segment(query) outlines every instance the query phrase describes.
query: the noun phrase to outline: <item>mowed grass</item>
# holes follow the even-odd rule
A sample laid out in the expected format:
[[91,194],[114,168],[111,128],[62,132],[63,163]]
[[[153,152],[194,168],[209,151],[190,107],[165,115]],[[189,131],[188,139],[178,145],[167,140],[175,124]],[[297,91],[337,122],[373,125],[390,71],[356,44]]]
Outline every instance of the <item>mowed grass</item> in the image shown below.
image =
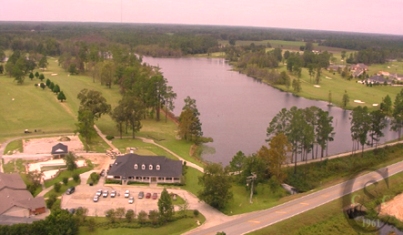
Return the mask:
[[[187,217],[170,222],[160,227],[154,227],[128,228],[124,228],[124,225],[128,223],[124,222],[120,222],[122,227],[118,228],[105,228],[98,226],[94,232],[89,232],[87,226],[81,226],[79,230],[79,235],[117,235],[115,234],[124,235],[130,235],[134,234],[138,235],[161,234],[178,235],[197,227],[197,222],[198,220],[201,224],[205,222],[205,217],[201,214],[197,217],[193,217],[193,211],[185,211]],[[96,223],[105,224],[108,220],[102,217],[93,217]]]
[[[396,94],[400,92],[403,87],[397,86],[372,86],[372,87],[357,83],[357,79],[348,80],[343,78],[337,73],[333,74],[328,71],[322,70],[322,75],[319,83],[319,87],[315,87],[314,77],[310,78],[307,68],[303,68],[302,71],[301,81],[302,91],[298,95],[309,99],[318,100],[329,101],[329,92],[331,92],[331,102],[337,106],[342,107],[342,98],[346,90],[350,100],[347,106],[347,109],[352,109],[358,106],[368,106],[369,109],[374,109],[379,108],[372,104],[379,104],[386,95],[389,95],[392,99],[394,101]],[[276,87],[286,91],[293,91],[292,86],[288,89],[282,85],[277,85]],[[365,103],[362,104],[354,102],[354,100],[359,100]],[[284,65],[279,70],[285,70]],[[297,79],[294,76],[293,79]]]
[[12,154],[14,150],[15,151],[19,151],[21,154],[23,151],[23,146],[21,138],[20,140],[16,140],[9,143],[6,147],[3,154],[9,154],[9,151],[11,155]]

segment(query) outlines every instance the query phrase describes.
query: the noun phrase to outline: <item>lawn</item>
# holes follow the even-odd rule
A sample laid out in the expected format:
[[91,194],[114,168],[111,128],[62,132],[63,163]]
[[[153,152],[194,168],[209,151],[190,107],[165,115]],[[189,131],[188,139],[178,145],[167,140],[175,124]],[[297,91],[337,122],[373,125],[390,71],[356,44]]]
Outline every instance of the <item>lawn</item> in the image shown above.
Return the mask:
[[[79,232],[80,235],[117,235],[115,234],[124,235],[130,235],[134,234],[138,235],[161,234],[177,235],[185,233],[185,232],[197,227],[197,221],[200,221],[201,224],[205,221],[205,217],[201,214],[197,217],[193,217],[193,211],[185,211],[188,217],[174,221],[160,227],[152,228],[152,227],[130,228],[124,228],[125,222],[121,222],[121,227],[117,228],[109,228],[109,229],[98,226],[97,227],[95,232],[89,232],[87,227],[83,226],[80,227]],[[103,224],[107,223],[107,218],[94,217],[96,223]]]
[[[320,87],[315,86],[314,78],[310,79],[307,68],[303,68],[302,71],[301,81],[302,91],[298,95],[309,99],[318,100],[329,101],[329,92],[331,92],[332,99],[332,103],[339,107],[342,106],[342,98],[346,90],[350,100],[347,106],[347,109],[351,109],[358,106],[367,106],[370,110],[378,108],[373,106],[373,104],[379,104],[386,95],[388,95],[394,100],[397,93],[399,93],[402,87],[386,86],[376,86],[370,87],[357,83],[357,79],[348,80],[343,78],[337,73],[333,74],[328,71],[323,70],[319,85]],[[274,87],[287,91],[286,87],[282,85],[278,85]],[[363,104],[355,103],[354,100],[359,100],[366,103]],[[278,70],[285,70],[284,65]],[[288,91],[292,91],[291,86]]]
[[12,160],[3,165],[4,174],[5,173],[21,173],[25,174],[26,172],[25,164],[29,161],[25,161],[21,159],[15,159],[13,160]]
[[55,192],[54,188],[53,188],[48,192],[44,195],[44,198],[48,198],[51,194],[54,194],[58,196],[58,197],[65,193],[66,192],[68,188],[79,185],[80,183],[80,181],[76,182],[73,180],[69,180],[66,186],[64,183],[60,182],[61,183],[61,187],[59,191],[60,192]]
[[23,146],[21,138],[20,140],[16,140],[9,143],[6,147],[3,154],[10,154],[8,153],[12,154],[15,151],[17,151],[21,153],[23,152]]
[[88,166],[84,167],[78,168],[73,171],[64,170],[60,172],[59,173],[55,178],[48,180],[45,181],[44,184],[46,188],[47,188],[54,185],[54,183],[61,182],[64,177],[70,178],[72,177],[74,173],[81,174],[85,172],[89,171],[93,169],[93,167]]

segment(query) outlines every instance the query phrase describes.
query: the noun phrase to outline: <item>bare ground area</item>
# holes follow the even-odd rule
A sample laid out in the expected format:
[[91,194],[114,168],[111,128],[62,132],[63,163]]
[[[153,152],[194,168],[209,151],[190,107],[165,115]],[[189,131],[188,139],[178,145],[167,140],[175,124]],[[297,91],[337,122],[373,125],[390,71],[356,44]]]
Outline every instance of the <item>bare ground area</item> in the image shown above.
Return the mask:
[[398,220],[403,221],[403,194],[401,194],[395,197],[391,200],[381,205],[381,214],[383,215],[387,215],[396,217]]
[[49,153],[49,155],[51,151],[53,146],[59,143],[63,143],[63,144],[68,146],[68,150],[75,153],[84,151],[84,147],[78,136],[66,136],[71,140],[67,141],[62,141],[61,138],[65,136],[61,136],[59,137],[55,137],[43,138],[33,139],[23,140],[23,152],[26,154],[44,154]]

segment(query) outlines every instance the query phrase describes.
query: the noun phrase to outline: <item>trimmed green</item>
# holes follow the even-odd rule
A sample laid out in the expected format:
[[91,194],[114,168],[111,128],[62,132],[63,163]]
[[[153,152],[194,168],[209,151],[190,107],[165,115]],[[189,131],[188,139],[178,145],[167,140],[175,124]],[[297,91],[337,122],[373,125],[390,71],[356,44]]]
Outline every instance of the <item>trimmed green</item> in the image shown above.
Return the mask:
[[92,167],[86,166],[87,167],[83,167],[73,170],[75,171],[70,171],[66,170],[60,171],[58,175],[55,178],[48,180],[47,179],[44,183],[45,187],[47,188],[54,185],[54,183],[62,182],[62,179],[65,177],[70,178],[75,174],[73,173],[81,174],[88,171],[92,170]]
[[11,154],[16,150],[20,152],[21,154],[23,151],[23,147],[22,140],[20,139],[18,140],[16,140],[9,143],[6,147],[3,154],[9,154],[9,153]]

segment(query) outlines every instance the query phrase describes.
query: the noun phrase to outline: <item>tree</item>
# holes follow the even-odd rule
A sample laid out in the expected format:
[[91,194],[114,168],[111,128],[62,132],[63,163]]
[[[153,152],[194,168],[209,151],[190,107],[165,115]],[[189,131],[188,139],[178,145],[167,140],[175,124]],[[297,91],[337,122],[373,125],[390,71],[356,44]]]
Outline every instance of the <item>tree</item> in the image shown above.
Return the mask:
[[342,105],[344,109],[346,108],[348,103],[349,103],[349,97],[346,90],[345,91],[345,92],[342,98]]
[[76,128],[78,128],[74,131],[77,133],[78,132],[83,138],[84,136],[86,152],[87,151],[88,153],[89,147],[90,142],[91,144],[91,140],[96,134],[96,133],[93,126],[94,126],[94,118],[93,113],[89,110],[82,109],[84,110],[78,110],[78,123],[76,123]]
[[40,83],[40,87],[44,90],[46,87],[47,86],[43,83]]
[[320,83],[321,72],[321,68],[319,66],[316,71],[315,83],[318,84]]
[[196,105],[196,100],[192,99],[188,96],[185,100],[185,104],[180,115],[179,120],[179,133],[178,133],[181,138],[187,140],[192,141],[197,144],[199,144],[203,135],[203,133],[201,127],[202,125],[199,118],[200,113],[199,112]]
[[60,88],[58,84],[55,84],[52,90],[52,92],[57,94],[58,93],[60,92]]
[[[64,91],[60,91],[57,97],[57,99],[61,101],[62,103],[65,99],[66,101],[66,97],[63,92]],[[42,82],[41,84],[43,84]]]
[[174,209],[171,197],[167,191],[166,188],[164,188],[158,201],[158,205],[159,213],[162,223],[165,223],[171,220],[173,216],[174,212]]
[[371,126],[371,117],[369,116],[367,107],[365,106],[363,107],[359,106],[355,108],[354,108],[350,115],[351,115],[351,134],[353,141],[357,141],[361,145],[362,151],[362,157],[363,155],[363,151],[364,147],[367,142],[367,136]]
[[111,118],[116,122],[116,126],[118,130],[120,135],[120,139],[122,139],[123,128],[123,124],[127,121],[127,116],[125,113],[125,107],[119,101],[119,105],[114,108],[111,114]]
[[36,190],[40,187],[41,187],[42,177],[43,177],[43,173],[37,170],[28,172],[26,179],[28,180],[27,184],[27,186],[28,192],[29,190],[32,195],[35,195]]
[[0,74],[3,74],[4,72],[4,68],[3,64],[0,64]]
[[282,166],[286,161],[287,157],[292,151],[292,147],[284,133],[278,133],[277,135],[272,138],[269,144],[270,147],[268,151],[269,163],[268,168],[269,166],[269,171],[271,175],[275,176],[279,183],[281,183],[284,181],[285,177],[284,171],[282,170]]
[[230,170],[233,172],[238,172],[242,170],[244,162],[246,157],[244,153],[242,151],[238,151],[234,157],[232,159],[229,164],[230,164]]
[[329,113],[320,109],[319,108],[317,115],[316,137],[316,141],[321,148],[321,158],[322,160],[324,154],[324,150],[327,149],[329,141],[333,141],[333,137],[332,134],[334,129],[332,125],[333,120],[333,116],[329,116]]
[[77,97],[80,101],[80,106],[79,110],[89,110],[92,114],[93,118],[96,120],[101,117],[101,115],[109,113],[111,109],[111,107],[107,102],[105,98],[103,97],[101,92],[92,90],[84,89],[82,89],[78,95],[77,96]]
[[61,186],[61,184],[57,182],[58,183],[54,183],[54,191],[56,192],[60,192]]
[[226,205],[233,197],[231,190],[230,192],[231,186],[231,182],[230,178],[228,174],[228,170],[223,168],[221,164],[215,163],[211,163],[205,166],[204,175],[199,177],[199,183],[204,188],[198,192],[198,197],[203,201],[215,208],[219,209],[223,209]]
[[387,116],[391,116],[392,114],[392,101],[389,95],[387,95],[387,96],[383,98],[381,103],[380,106],[380,110]]
[[[34,74],[31,72],[30,71],[29,77],[32,81],[34,77]],[[0,75],[2,73],[0,70]]]
[[52,195],[51,193],[46,201],[46,205],[48,209],[51,209],[53,205],[57,200],[57,195],[54,193],[52,193]]
[[132,209],[128,209],[130,210],[127,210],[125,215],[126,221],[130,223],[131,222],[132,222],[135,216],[135,214],[133,210]]
[[293,89],[295,93],[299,93],[301,90],[301,84],[300,79],[293,79],[292,84]]
[[145,108],[144,105],[137,97],[130,94],[126,94],[119,103],[116,112],[121,111],[123,111],[124,116],[119,116],[121,115],[120,113],[118,118],[116,115],[115,117],[116,113],[113,114],[114,119],[117,123],[118,127],[122,128],[122,123],[119,124],[118,121],[120,122],[123,120],[128,123],[131,128],[132,132],[132,136],[133,140],[135,137],[135,133],[139,131],[142,128],[141,121],[143,118],[145,112]]
[[41,68],[47,68],[47,66],[48,64],[46,55],[44,55],[40,60],[38,66]]
[[67,169],[68,171],[72,171],[76,169],[77,169],[76,159],[75,155],[71,152],[69,152],[64,158],[64,160],[66,164]]
[[36,72],[35,73],[35,77],[38,78],[40,77],[38,76],[40,76],[38,71]]
[[384,113],[380,110],[375,110],[370,113],[371,122],[371,126],[369,131],[369,135],[371,139],[371,146],[373,146],[375,140],[375,144],[377,145],[377,144],[380,139],[380,138],[384,136],[383,131],[383,130],[387,125],[386,117]]
[[41,73],[39,76],[40,81],[42,82],[44,80],[45,76]]
[[398,132],[398,136],[399,140],[401,136],[401,132],[403,125],[403,88],[396,96],[395,101],[393,107],[394,107],[393,112],[392,114],[393,118],[391,122],[391,130]]

